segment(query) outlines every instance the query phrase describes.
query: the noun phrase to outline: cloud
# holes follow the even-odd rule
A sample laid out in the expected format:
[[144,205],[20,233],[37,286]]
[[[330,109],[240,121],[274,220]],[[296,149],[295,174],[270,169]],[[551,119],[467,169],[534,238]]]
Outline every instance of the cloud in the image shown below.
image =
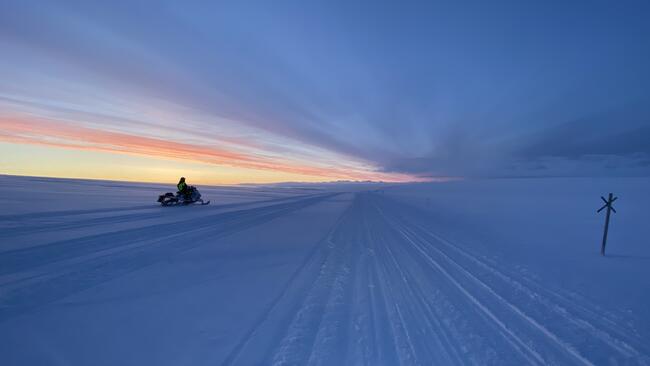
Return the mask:
[[525,176],[593,176],[622,175],[645,176],[650,175],[647,162],[650,156],[650,103],[636,102],[593,113],[575,120],[561,123],[549,123],[538,127],[533,131],[526,129],[505,136],[503,128],[492,133],[478,133],[468,125],[456,124],[453,128],[439,130],[439,134],[431,138],[431,145],[435,147],[426,154],[414,157],[395,158],[381,163],[386,172],[399,172],[424,176],[444,175],[474,177]]
[[[275,169],[296,170],[333,178],[350,177],[392,179],[444,176],[482,176],[602,174],[606,165],[618,173],[644,174],[650,131],[647,111],[632,104],[650,93],[648,23],[637,16],[644,11],[595,3],[587,15],[580,6],[568,4],[560,13],[551,4],[495,3],[470,7],[455,3],[391,4],[377,1],[371,7],[315,1],[296,7],[285,4],[137,2],[115,1],[108,4],[81,1],[63,4],[14,2],[9,1],[0,6],[0,94],[3,111],[26,115],[40,122],[36,131],[58,137],[57,143],[80,148],[92,137],[90,148],[155,155]],[[23,139],[24,143],[56,143],[22,131],[4,138]],[[119,137],[120,145],[108,144],[108,136]]]
[[76,149],[158,157],[186,161],[192,161],[220,165],[225,165],[262,170],[278,171],[314,177],[321,177],[325,180],[335,179],[400,181],[409,180],[409,176],[396,174],[385,174],[378,172],[331,167],[293,163],[267,157],[241,153],[220,149],[214,147],[181,143],[120,133],[97,130],[68,124],[60,121],[17,118],[6,118],[0,118],[0,141],[16,143],[33,144]]

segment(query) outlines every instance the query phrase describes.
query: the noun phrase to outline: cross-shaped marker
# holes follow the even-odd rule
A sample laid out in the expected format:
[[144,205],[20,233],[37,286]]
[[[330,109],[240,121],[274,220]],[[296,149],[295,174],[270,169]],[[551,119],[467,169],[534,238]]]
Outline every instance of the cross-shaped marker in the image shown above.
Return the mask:
[[616,212],[616,211],[612,205],[619,197],[613,197],[613,193],[609,193],[608,200],[601,196],[601,198],[604,204],[601,208],[597,210],[597,213],[600,213],[603,209],[607,208],[605,223],[604,230],[603,239],[601,247],[601,255],[605,256],[605,250],[606,244],[611,211]]

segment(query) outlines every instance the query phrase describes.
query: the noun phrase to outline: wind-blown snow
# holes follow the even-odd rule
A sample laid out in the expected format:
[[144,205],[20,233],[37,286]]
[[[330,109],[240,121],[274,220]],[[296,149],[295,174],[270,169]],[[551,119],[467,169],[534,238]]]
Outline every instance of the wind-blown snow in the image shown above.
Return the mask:
[[[210,206],[161,207],[155,202],[157,195],[173,189],[163,185],[0,176],[3,212],[0,216],[0,364],[9,365],[488,365],[554,364],[559,365],[650,365],[650,232],[647,210],[650,205],[650,178],[485,180],[391,186],[342,184],[242,187],[198,187],[205,198],[213,201]],[[596,213],[601,196],[611,192],[619,196],[611,224],[607,258],[598,255],[604,217]]]

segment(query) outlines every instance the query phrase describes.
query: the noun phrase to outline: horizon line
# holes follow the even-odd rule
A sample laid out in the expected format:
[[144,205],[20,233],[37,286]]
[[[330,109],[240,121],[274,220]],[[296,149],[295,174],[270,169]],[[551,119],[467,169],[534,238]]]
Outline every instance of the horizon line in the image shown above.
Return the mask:
[[[295,181],[259,182],[219,183],[215,182],[197,183],[208,187],[229,186],[250,186],[254,185],[261,186],[267,186],[289,184],[318,185],[319,184],[387,184],[396,185],[420,183],[427,183],[448,181],[461,180],[465,178],[455,177],[441,177],[439,178],[433,178],[427,181],[414,181],[394,182],[384,181],[362,180],[340,180],[318,181]],[[63,180],[89,181],[106,182],[126,183],[147,184],[158,184],[163,185],[176,183],[156,181],[129,180],[125,179],[95,178],[63,176],[15,174],[0,173],[0,177],[21,178],[33,178],[42,179]]]

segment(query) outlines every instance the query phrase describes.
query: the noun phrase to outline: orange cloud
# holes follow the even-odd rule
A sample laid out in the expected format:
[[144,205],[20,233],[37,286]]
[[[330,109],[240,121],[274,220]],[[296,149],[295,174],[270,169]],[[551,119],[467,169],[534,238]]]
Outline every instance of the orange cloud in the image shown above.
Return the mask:
[[0,141],[24,144],[34,144],[82,150],[88,150],[156,157],[254,169],[277,171],[315,177],[321,177],[325,180],[343,179],[350,180],[381,180],[391,182],[410,181],[419,180],[411,176],[400,174],[391,174],[355,168],[326,167],[312,166],[297,162],[289,164],[267,157],[230,151],[210,146],[190,144],[128,134],[83,127],[52,119],[0,116]]

